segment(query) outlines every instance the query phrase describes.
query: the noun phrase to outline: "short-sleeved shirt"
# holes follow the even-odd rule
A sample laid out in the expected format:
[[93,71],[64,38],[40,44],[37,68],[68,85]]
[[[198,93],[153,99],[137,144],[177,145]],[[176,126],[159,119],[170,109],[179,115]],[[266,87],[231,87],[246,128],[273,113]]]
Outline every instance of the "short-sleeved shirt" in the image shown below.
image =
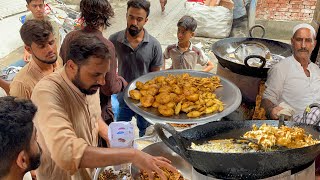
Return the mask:
[[32,60],[19,71],[15,77],[10,85],[10,95],[22,98],[30,99],[34,88],[36,85],[45,75],[41,69],[36,63],[36,62]]
[[157,67],[161,67],[163,63],[162,54],[162,50],[159,41],[152,36],[144,29],[144,38],[137,47],[138,48],[133,49],[128,41],[126,37],[126,30],[121,31],[114,34],[109,37],[109,40],[114,44],[118,61],[118,72],[128,83],[137,78],[145,74],[149,73],[151,68]]
[[31,101],[39,108],[34,119],[35,125],[38,131],[38,141],[43,151],[41,158],[41,166],[36,170],[37,178],[41,180],[91,180],[93,177],[93,169],[85,168],[79,168],[80,162],[85,150],[89,146],[97,146],[98,138],[98,122],[101,117],[101,112],[99,96],[99,92],[92,95],[85,95],[72,83],[65,72],[65,68],[61,68],[56,72],[44,77],[36,86],[32,94]]
[[194,69],[197,63],[203,66],[204,66],[208,63],[208,59],[202,50],[195,46],[190,42],[190,45],[187,51],[183,52],[182,53],[179,49],[178,44],[173,44],[168,46],[163,53],[164,59],[169,59],[170,57],[172,61],[172,65],[171,69]]

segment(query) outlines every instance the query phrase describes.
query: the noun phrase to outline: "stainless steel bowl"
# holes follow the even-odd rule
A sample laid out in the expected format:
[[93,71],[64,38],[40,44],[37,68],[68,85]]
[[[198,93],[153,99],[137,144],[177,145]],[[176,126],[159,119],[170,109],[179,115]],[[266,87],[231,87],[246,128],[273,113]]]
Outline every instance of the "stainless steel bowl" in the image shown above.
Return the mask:
[[[142,151],[154,156],[162,156],[172,161],[172,165],[178,169],[185,179],[191,180],[192,172],[192,166],[179,155],[177,154],[162,142],[158,142],[149,145],[146,147],[142,149]],[[136,167],[132,166],[131,167],[131,178],[132,176],[134,180],[139,180],[139,176],[140,172]],[[113,166],[110,166],[102,168],[97,168],[93,180],[98,180],[99,174],[106,170],[110,168],[113,168]]]
[[[179,155],[177,154],[173,151],[167,146],[162,142],[158,142],[150,145],[143,149],[142,150],[142,151],[154,156],[162,156],[168,159],[172,162],[172,165],[178,169],[185,179],[187,179],[191,180],[192,172],[192,166]],[[138,180],[140,172],[139,171],[136,167],[132,166],[131,167],[131,174],[134,180]]]
[[[149,73],[138,78],[133,81],[129,84],[125,90],[124,95],[124,100],[130,109],[131,109],[138,114],[155,123],[171,123],[190,124],[199,123],[201,124],[209,122],[216,121],[228,115],[234,111],[239,107],[242,98],[241,93],[238,87],[228,80],[218,75],[210,73],[192,70],[163,70],[165,71],[160,71]],[[136,100],[131,99],[129,96],[129,91],[136,88],[136,82],[139,81],[144,83],[147,81],[152,79],[157,76],[166,76],[169,74],[178,75],[179,74],[187,73],[192,76],[199,77],[207,77],[216,76],[220,77],[223,87],[216,89],[214,93],[216,93],[217,97],[220,98],[225,105],[225,109],[222,112],[214,114],[209,114],[203,115],[198,118],[188,118],[185,113],[181,113],[177,115],[169,117],[165,117],[160,114],[156,108],[148,108],[140,107],[140,102]]]

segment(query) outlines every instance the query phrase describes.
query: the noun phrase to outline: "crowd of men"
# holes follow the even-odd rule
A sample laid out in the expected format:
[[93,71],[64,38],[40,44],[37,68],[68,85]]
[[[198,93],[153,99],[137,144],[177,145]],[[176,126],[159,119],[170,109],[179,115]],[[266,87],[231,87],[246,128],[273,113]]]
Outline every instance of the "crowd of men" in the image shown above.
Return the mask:
[[[102,31],[110,25],[110,19],[114,14],[112,7],[107,0],[82,0],[80,4],[81,16],[84,20],[86,25],[84,29],[72,32],[66,36],[58,53],[56,33],[51,22],[44,18],[27,20],[20,29],[20,34],[25,46],[26,51],[31,57],[30,63],[24,66],[9,86],[8,96],[1,98],[0,121],[0,139],[3,145],[0,150],[0,179],[21,179],[26,172],[37,169],[33,176],[39,179],[92,179],[94,168],[127,163],[131,163],[140,169],[145,171],[152,177],[156,171],[164,180],[165,176],[160,167],[164,167],[176,171],[168,159],[161,157],[154,157],[139,150],[128,148],[106,148],[108,141],[108,123],[113,122],[113,115],[111,109],[110,96],[122,91],[126,86],[128,81],[133,79],[125,79],[119,75],[123,75],[125,68],[130,69],[130,66],[119,63],[119,74],[117,74],[117,60],[121,61],[118,51],[112,42],[102,36]],[[142,62],[150,63],[139,69],[138,76],[155,70],[160,70],[162,55],[160,43],[150,35],[146,36],[146,32],[143,28],[150,11],[150,2],[143,0],[130,0],[128,4],[128,10],[127,15],[128,27],[124,32],[129,32],[123,40],[135,49],[151,49],[158,48],[153,51],[143,51],[151,54],[142,58]],[[28,6],[36,8],[35,15],[43,14],[44,0],[27,0]],[[63,59],[63,64],[56,63],[59,55]],[[105,142],[98,148],[98,137]],[[138,75],[134,75],[129,77],[134,79]],[[152,64],[158,62],[157,66]]]

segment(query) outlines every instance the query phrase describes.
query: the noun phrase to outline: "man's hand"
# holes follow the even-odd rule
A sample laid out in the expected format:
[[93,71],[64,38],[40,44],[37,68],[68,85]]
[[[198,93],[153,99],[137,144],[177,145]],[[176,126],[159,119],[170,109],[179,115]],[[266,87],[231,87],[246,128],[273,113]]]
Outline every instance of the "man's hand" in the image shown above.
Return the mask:
[[147,172],[149,179],[154,179],[154,173],[152,172],[156,172],[159,175],[160,179],[164,180],[167,179],[167,178],[164,173],[160,168],[161,167],[167,168],[169,170],[173,172],[177,172],[177,169],[175,168],[171,165],[171,161],[163,157],[155,157],[141,151],[136,150],[135,155],[132,162],[134,166],[135,166],[141,170],[143,170]]
[[270,116],[271,118],[277,120],[275,119],[279,119],[279,116],[277,115],[279,111],[280,112],[283,108],[279,106],[277,106],[275,107],[271,110]]

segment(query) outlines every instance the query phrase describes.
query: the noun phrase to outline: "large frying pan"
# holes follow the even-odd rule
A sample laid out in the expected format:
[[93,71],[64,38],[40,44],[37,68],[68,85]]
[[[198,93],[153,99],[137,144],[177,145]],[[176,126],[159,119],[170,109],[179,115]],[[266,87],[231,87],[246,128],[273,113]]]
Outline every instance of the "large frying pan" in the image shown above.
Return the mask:
[[[223,67],[227,68],[233,72],[238,74],[260,78],[267,78],[267,72],[270,68],[264,67],[265,63],[265,57],[253,55],[249,56],[244,59],[244,64],[235,63],[227,59],[228,54],[234,52],[241,44],[246,43],[253,43],[262,44],[268,48],[272,54],[279,56],[279,55],[283,57],[287,57],[292,55],[292,50],[290,45],[285,43],[273,40],[266,39],[260,38],[225,38],[220,40],[213,44],[212,49],[213,52],[217,58],[219,62]],[[264,63],[259,67],[252,67],[247,63],[252,58],[259,58]]]
[[[300,167],[313,161],[320,152],[320,144],[318,144],[302,148],[284,150],[280,151],[264,152],[229,153],[216,153],[195,151],[189,149],[191,142],[200,143],[200,144],[213,139],[240,138],[246,131],[252,130],[252,125],[255,124],[259,127],[264,123],[274,126],[278,126],[278,121],[271,120],[261,121],[248,120],[246,121],[227,121],[213,122],[198,126],[178,133],[168,124],[156,124],[155,129],[160,137],[166,145],[186,160],[201,173],[222,179],[260,179],[273,176],[281,173],[285,171]],[[307,133],[312,134],[314,138],[319,139],[320,131],[319,126],[314,126],[292,122],[287,122],[284,124],[290,127],[295,126],[302,127]],[[164,135],[163,129],[167,130],[172,136],[168,138]]]

